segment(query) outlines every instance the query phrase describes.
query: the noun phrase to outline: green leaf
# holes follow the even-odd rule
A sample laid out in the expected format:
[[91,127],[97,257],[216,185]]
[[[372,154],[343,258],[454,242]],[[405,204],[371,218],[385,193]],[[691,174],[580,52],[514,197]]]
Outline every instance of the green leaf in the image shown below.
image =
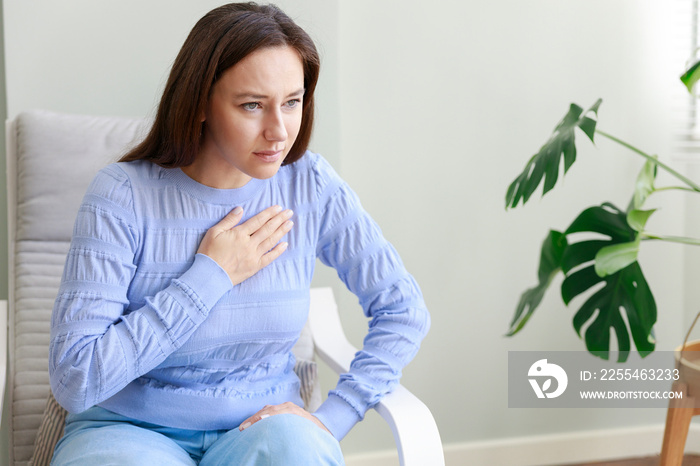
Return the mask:
[[[576,218],[565,232],[565,235],[576,233],[594,233],[608,238],[600,239],[586,240],[570,243],[564,252],[562,260],[562,269],[567,277],[572,276],[575,270],[590,266],[595,271],[593,262],[597,260],[599,252],[612,246],[629,243],[636,240],[637,233],[626,223],[626,214],[611,203],[605,203],[599,206],[594,206],[586,209]],[[566,287],[562,287],[562,297],[567,306],[573,297],[588,289],[589,285],[585,283],[573,282],[569,281]],[[578,290],[579,284],[585,287]]]
[[[604,359],[609,359],[611,330],[615,332],[618,342],[619,362],[625,362],[631,348],[629,334],[631,334],[638,352],[643,358],[655,349],[653,329],[657,316],[657,311],[654,299],[638,263],[635,262],[611,276],[599,277],[592,266],[577,271],[566,278],[562,284],[562,294],[570,299],[602,283],[604,286],[593,293],[584,303],[574,317],[574,328],[580,337],[584,324],[591,322],[585,332],[585,343],[590,352]],[[629,331],[623,319],[623,311],[629,323]]]
[[589,262],[593,262],[598,251],[604,247],[610,244],[610,240],[591,240],[587,241],[581,241],[571,244],[566,248],[562,262],[562,270],[566,275],[573,269]]
[[545,293],[553,279],[561,269],[561,264],[563,253],[567,245],[565,236],[560,232],[551,229],[541,246],[540,262],[538,270],[538,276],[539,282],[536,286],[529,289],[522,293],[508,332],[506,336],[512,336],[521,330],[539,305]]
[[637,260],[640,243],[639,237],[634,241],[607,246],[599,250],[595,257],[595,272],[601,277],[611,275],[628,266]]
[[695,85],[700,78],[700,60],[694,64],[680,77],[681,81],[685,84],[688,90],[692,95],[693,89]]
[[627,222],[629,226],[633,229],[638,232],[643,232],[646,224],[649,218],[657,209],[646,210],[642,210],[632,209],[627,215]]
[[568,112],[555,128],[551,137],[528,162],[523,170],[509,186],[506,195],[506,208],[515,208],[522,198],[524,205],[537,188],[544,177],[543,195],[554,187],[558,179],[560,162],[563,156],[564,162],[564,172],[566,173],[576,160],[575,129],[579,128],[593,141],[597,121],[588,116],[591,112],[597,116],[597,112],[602,100],[598,99],[592,107],[585,111],[577,105],[572,103]]
[[[654,184],[658,169],[658,165],[651,160],[647,160],[640,171],[636,181],[634,194],[628,210],[639,209],[644,203],[650,194],[654,192],[655,190]],[[658,160],[658,156],[652,156],[653,160]]]
[[[602,248],[596,253],[595,260],[595,271],[601,277],[611,275],[635,262],[638,256],[641,238],[638,234],[634,240],[606,246]],[[633,210],[628,213],[626,217],[626,222],[631,229],[637,232],[642,232],[649,218],[657,209],[650,210]]]
[[583,232],[591,232],[601,234],[617,240],[616,242],[625,242],[633,240],[636,236],[636,232],[630,228],[626,221],[626,214],[611,203],[604,203],[599,206],[591,207],[585,210],[576,218],[565,232],[566,235]]
[[[562,298],[567,305],[576,297],[585,293],[591,293],[574,317],[574,327],[580,337],[583,326],[591,321],[585,333],[585,342],[589,351],[605,359],[609,358],[611,331],[615,332],[617,338],[620,362],[626,360],[631,347],[630,333],[638,351],[644,356],[654,350],[653,326],[656,321],[656,307],[654,299],[637,262],[633,244],[638,242],[638,233],[626,223],[626,213],[610,203],[585,209],[570,225],[565,234],[588,232],[603,235],[606,239],[585,240],[570,244],[566,249],[561,262],[566,275],[561,287]],[[600,260],[607,272],[602,277],[595,271]],[[629,331],[622,316],[622,311],[626,314],[629,325]]]

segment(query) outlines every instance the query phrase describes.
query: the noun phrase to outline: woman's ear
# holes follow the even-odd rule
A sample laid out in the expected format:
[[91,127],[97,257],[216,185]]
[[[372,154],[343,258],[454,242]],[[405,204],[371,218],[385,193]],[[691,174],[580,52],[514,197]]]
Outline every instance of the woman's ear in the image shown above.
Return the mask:
[[206,101],[203,103],[205,104],[200,107],[200,113],[198,117],[200,123],[204,123],[206,119],[206,117],[208,101]]

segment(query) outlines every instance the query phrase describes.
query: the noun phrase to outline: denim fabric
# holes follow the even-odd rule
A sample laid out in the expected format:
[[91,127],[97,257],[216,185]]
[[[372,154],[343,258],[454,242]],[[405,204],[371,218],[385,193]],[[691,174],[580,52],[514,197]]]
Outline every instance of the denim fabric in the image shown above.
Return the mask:
[[204,431],[170,428],[139,421],[121,416],[99,407],[94,407],[82,413],[67,417],[65,434],[56,447],[52,465],[57,466],[109,466],[143,466],[213,466],[234,465],[241,466],[266,465],[295,466],[326,466],[345,465],[338,440],[307,419],[291,414],[275,415],[257,422],[243,431],[237,429]]

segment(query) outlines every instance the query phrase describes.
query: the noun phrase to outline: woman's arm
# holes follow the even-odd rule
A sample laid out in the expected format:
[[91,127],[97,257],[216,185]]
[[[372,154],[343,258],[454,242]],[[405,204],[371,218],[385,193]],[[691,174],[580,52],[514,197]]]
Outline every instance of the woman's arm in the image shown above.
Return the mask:
[[350,290],[357,295],[365,314],[369,319],[369,332],[365,338],[362,350],[356,354],[348,373],[342,374],[336,387],[315,414],[337,439],[342,439],[367,410],[373,406],[398,383],[402,369],[415,355],[430,325],[430,318],[417,283],[406,270],[396,250],[386,241],[377,225],[362,208],[356,195],[335,173],[326,162],[320,159],[317,169],[321,181],[320,198],[323,205],[320,234],[317,253],[322,262],[334,268]]
[[172,280],[169,286],[147,299],[143,307],[126,312],[129,304],[127,297],[129,286],[136,272],[135,258],[140,240],[134,211],[130,181],[121,169],[113,165],[101,171],[93,181],[79,210],[59,292],[53,310],[49,363],[52,390],[58,402],[71,412],[80,412],[109,398],[133,380],[151,370],[185,342],[206,317],[210,309],[231,286],[228,276],[214,261],[203,255],[198,255],[189,270]]
[[80,412],[111,397],[132,381],[155,368],[184,343],[207,317],[211,309],[232,286],[252,275],[278,257],[285,250],[282,244],[272,248],[288,230],[289,212],[272,207],[237,225],[242,217],[242,209],[235,209],[207,232],[188,270],[172,279],[168,286],[145,299],[145,304],[137,309],[130,309],[127,294],[137,271],[141,239],[133,204],[132,186],[128,177],[120,167],[112,165],[99,173],[89,188],[77,217],[73,237],[52,318],[49,367],[52,390],[58,402],[71,412]]

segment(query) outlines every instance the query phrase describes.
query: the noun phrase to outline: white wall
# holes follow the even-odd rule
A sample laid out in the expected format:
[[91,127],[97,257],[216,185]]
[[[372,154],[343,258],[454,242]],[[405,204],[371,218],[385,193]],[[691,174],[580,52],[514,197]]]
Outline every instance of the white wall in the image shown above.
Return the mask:
[[[451,443],[664,422],[664,410],[634,411],[507,409],[507,350],[582,350],[570,321],[580,301],[568,309],[561,303],[556,285],[522,333],[508,340],[504,335],[520,292],[535,284],[539,247],[549,227],[564,229],[583,208],[608,200],[626,208],[640,164],[639,159],[601,139],[598,152],[588,143],[580,144],[579,162],[550,196],[505,213],[504,198],[507,186],[547,138],[572,101],[586,107],[602,96],[600,127],[653,153],[670,154],[669,102],[685,62],[673,62],[669,55],[675,25],[670,17],[679,2],[581,0],[491,1],[356,0],[340,3],[341,162],[343,175],[357,190],[367,209],[375,216],[421,284],[433,316],[433,328],[416,360],[404,372],[404,383],[420,395],[434,411],[444,442]],[[656,296],[660,319],[656,329],[660,349],[671,349],[680,343],[684,311],[681,247],[650,245],[642,253],[642,264]],[[682,225],[682,196],[667,195],[669,202],[655,221],[657,227],[677,232]],[[362,334],[362,322],[347,319],[357,342]],[[354,433],[353,448],[373,443],[371,438]],[[353,297],[343,296],[346,304],[354,302]]]
[[[503,206],[506,187],[549,135],[572,101],[587,106],[603,96],[599,126],[654,153],[670,154],[669,102],[683,64],[669,59],[672,3],[652,0],[556,0],[438,1],[400,0],[287,0],[280,2],[318,41],[325,60],[319,96],[319,120],[313,148],[324,153],[356,190],[421,285],[433,317],[433,328],[416,360],[404,371],[404,384],[426,401],[434,412],[444,441],[451,444],[528,435],[663,423],[664,410],[508,410],[506,366],[508,350],[582,350],[570,323],[574,310],[562,306],[555,286],[522,334],[510,339],[503,337],[520,291],[534,284],[540,243],[549,227],[564,228],[582,208],[608,200],[625,207],[640,163],[635,157],[600,139],[597,151],[589,144],[580,144],[579,162],[551,196],[506,213]],[[110,2],[103,0],[37,1],[4,0],[8,115],[32,108],[91,114],[150,115],[172,59],[196,19],[220,2],[159,0]],[[682,249],[654,244],[642,253],[642,264],[656,297],[660,318],[656,331],[660,350],[678,345],[689,308],[684,300]],[[346,453],[391,448],[391,434],[373,413],[342,442]],[[337,287],[351,339],[359,344],[366,329],[353,297]],[[684,197],[671,195],[656,225],[665,230],[683,226]],[[332,274],[324,271],[318,283],[329,283]],[[323,382],[330,386],[333,377],[323,372]]]

